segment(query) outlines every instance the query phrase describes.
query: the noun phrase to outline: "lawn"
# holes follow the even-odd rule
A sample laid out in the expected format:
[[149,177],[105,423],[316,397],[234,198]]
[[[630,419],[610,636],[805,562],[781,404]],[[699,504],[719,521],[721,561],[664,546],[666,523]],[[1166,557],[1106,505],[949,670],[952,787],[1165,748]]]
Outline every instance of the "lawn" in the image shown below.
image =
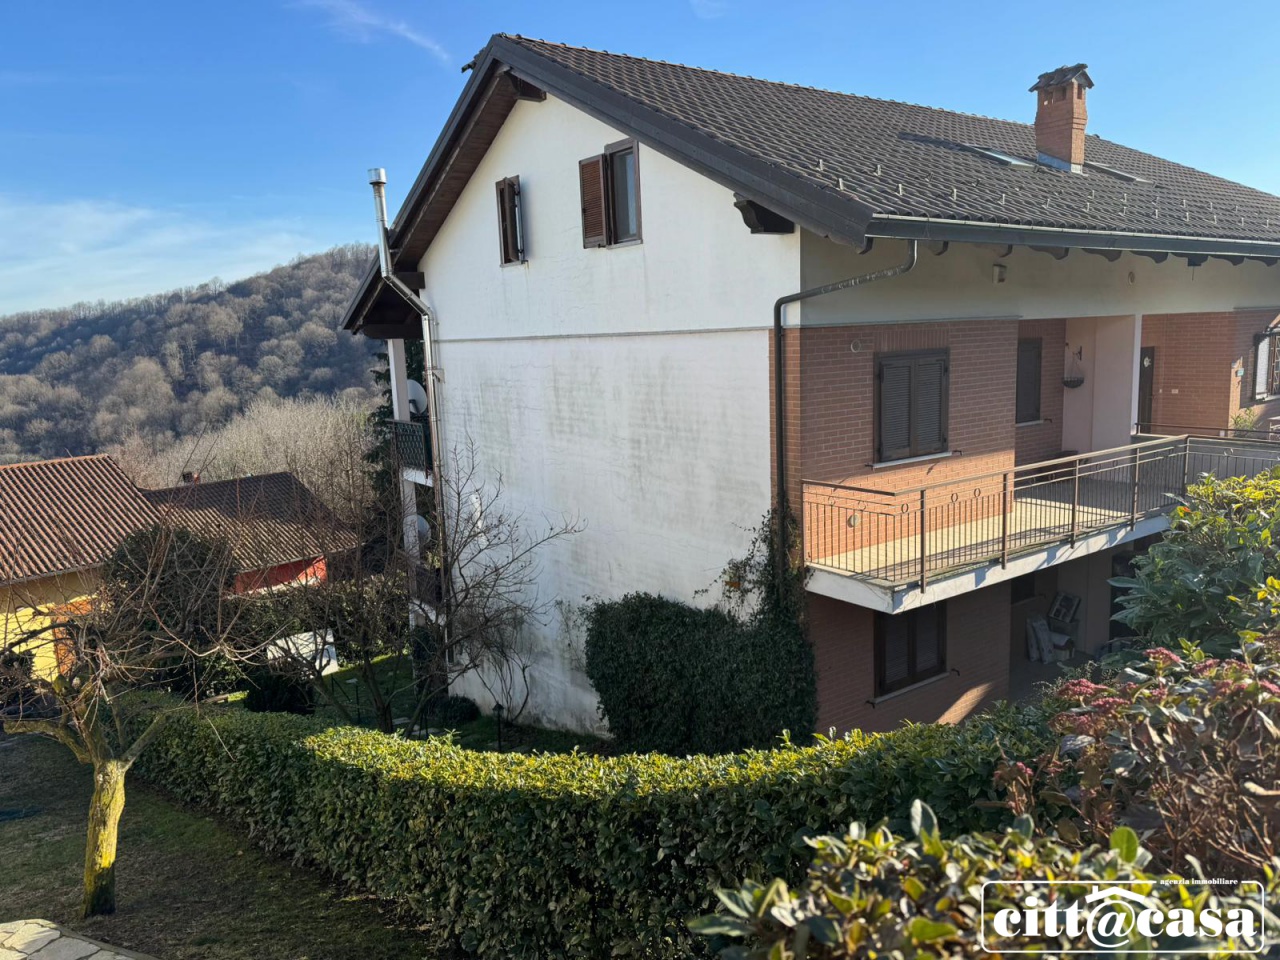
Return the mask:
[[318,875],[263,854],[233,826],[175,805],[137,780],[131,781],[122,826],[117,874],[118,911],[114,917],[77,920],[86,812],[91,785],[89,769],[77,763],[63,746],[32,737],[6,738],[0,733],[0,922],[38,917],[62,923],[85,935],[166,960],[348,960],[446,959],[453,954],[433,944],[429,931],[401,926],[384,906],[366,897],[344,896]]

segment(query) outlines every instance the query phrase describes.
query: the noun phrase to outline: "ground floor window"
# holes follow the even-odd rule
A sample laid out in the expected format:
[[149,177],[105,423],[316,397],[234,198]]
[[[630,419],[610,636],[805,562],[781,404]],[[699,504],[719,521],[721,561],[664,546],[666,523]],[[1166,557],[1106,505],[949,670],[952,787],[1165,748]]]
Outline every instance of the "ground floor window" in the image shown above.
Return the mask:
[[875,635],[876,695],[881,696],[945,672],[945,602],[895,615],[881,613],[877,615]]

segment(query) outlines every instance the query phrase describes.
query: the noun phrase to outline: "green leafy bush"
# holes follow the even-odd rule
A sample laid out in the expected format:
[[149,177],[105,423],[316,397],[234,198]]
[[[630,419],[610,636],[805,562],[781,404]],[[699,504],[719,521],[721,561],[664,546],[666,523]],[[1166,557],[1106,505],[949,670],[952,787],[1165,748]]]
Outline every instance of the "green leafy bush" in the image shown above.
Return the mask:
[[[993,953],[1095,951],[1086,930],[1047,934],[1048,923],[1025,935],[1001,937],[992,921],[1001,909],[1023,905],[1022,897],[1045,889],[1023,883],[1039,880],[1069,881],[1074,885],[1057,888],[1058,897],[1082,898],[1096,888],[1080,881],[1140,881],[1124,886],[1167,909],[1186,907],[1197,915],[1207,909],[1245,908],[1259,933],[1268,921],[1259,911],[1256,890],[1159,883],[1163,878],[1144,871],[1149,858],[1136,833],[1125,826],[1113,834],[1108,848],[1069,849],[1054,839],[1035,837],[1031,818],[1023,817],[1002,834],[977,834],[942,840],[936,817],[927,805],[917,803],[913,810],[913,839],[905,840],[883,826],[871,830],[856,822],[842,838],[823,836],[807,841],[816,852],[805,882],[795,891],[778,879],[767,885],[753,882],[720,894],[723,912],[694,920],[690,926],[720,946],[723,960],[836,960],[879,957],[913,960],[928,958],[990,957]],[[1195,951],[1196,941],[1166,937],[1145,939],[1138,934],[1125,945],[1139,953],[1158,949]],[[1252,944],[1227,941],[1204,943],[1204,953],[1225,955]],[[989,888],[983,898],[984,884],[992,881],[1011,885]]]
[[812,652],[800,629],[780,626],[775,618],[745,620],[720,609],[702,609],[648,594],[631,594],[617,601],[597,602],[586,611],[586,672],[599,695],[601,708],[614,738],[625,750],[657,750],[669,754],[728,752],[771,745],[784,730],[807,735],[814,727],[816,707]]
[[1111,583],[1126,590],[1119,600],[1124,609],[1115,617],[1157,643],[1175,647],[1180,639],[1213,646],[1210,652],[1221,656],[1237,645],[1239,632],[1257,627],[1260,612],[1255,599],[1269,576],[1277,571],[1280,542],[1280,468],[1253,478],[1216,479],[1208,477],[1189,487],[1186,504],[1173,510],[1170,529],[1162,541],[1134,560],[1135,577],[1113,579]]
[[[771,510],[763,519],[744,558],[731,561],[722,572],[724,599],[713,609],[702,609],[649,594],[630,594],[619,600],[596,602],[586,610],[586,671],[600,697],[600,708],[617,743],[625,749],[673,754],[718,753],[771,746],[784,731],[797,736],[810,734],[816,721],[816,689],[813,654],[805,633],[805,568],[789,559],[799,555],[794,523],[779,525],[779,515]],[[787,538],[797,550],[779,550],[784,527],[793,531]]]
[[1048,748],[1047,731],[1030,713],[1008,710],[959,727],[921,726],[873,736],[859,734],[810,746],[678,759],[657,754],[620,756],[495,754],[468,751],[441,737],[417,743],[355,728],[327,729],[316,719],[234,711],[176,715],[140,762],[145,776],[181,798],[235,817],[264,845],[324,868],[346,882],[402,904],[481,957],[512,958],[686,957],[695,948],[684,920],[712,909],[714,888],[747,877],[800,875],[807,852],[802,839],[853,819],[904,818],[914,796],[927,796],[957,829],[973,829],[1003,821],[993,775],[1003,755],[1034,755]]

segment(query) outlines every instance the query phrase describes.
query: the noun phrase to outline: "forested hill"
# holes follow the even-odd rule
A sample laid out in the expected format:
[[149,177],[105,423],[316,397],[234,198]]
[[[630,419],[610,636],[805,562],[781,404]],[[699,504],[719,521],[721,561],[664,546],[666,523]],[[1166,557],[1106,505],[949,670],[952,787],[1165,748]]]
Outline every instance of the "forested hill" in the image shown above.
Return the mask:
[[323,396],[370,389],[371,343],[338,330],[343,309],[374,253],[371,246],[348,244],[233,283],[213,282],[196,287],[120,302],[77,305],[69,309],[32,311],[0,317],[0,462],[94,452],[128,438],[142,438],[159,444],[220,425],[257,398]]

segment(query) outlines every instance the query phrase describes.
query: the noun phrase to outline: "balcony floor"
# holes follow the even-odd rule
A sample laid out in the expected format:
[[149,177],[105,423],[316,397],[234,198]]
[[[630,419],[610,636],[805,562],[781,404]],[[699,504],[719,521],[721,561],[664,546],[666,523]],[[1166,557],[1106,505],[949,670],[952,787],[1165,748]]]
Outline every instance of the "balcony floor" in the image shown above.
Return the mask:
[[[1011,554],[1069,540],[1072,534],[1072,502],[1074,487],[1070,479],[1056,482],[1034,484],[1027,491],[1015,490],[1008,526],[1008,549]],[[998,513],[977,520],[926,530],[927,572],[932,575],[990,562],[1001,555],[1002,516]],[[899,584],[920,579],[920,536],[912,535],[809,561],[810,565],[889,584]],[[1119,508],[1132,494],[1132,485],[1120,481],[1080,478],[1080,501],[1075,520],[1077,536],[1130,523],[1132,504]],[[1139,518],[1165,510],[1172,502],[1167,498],[1163,504],[1139,503]]]

